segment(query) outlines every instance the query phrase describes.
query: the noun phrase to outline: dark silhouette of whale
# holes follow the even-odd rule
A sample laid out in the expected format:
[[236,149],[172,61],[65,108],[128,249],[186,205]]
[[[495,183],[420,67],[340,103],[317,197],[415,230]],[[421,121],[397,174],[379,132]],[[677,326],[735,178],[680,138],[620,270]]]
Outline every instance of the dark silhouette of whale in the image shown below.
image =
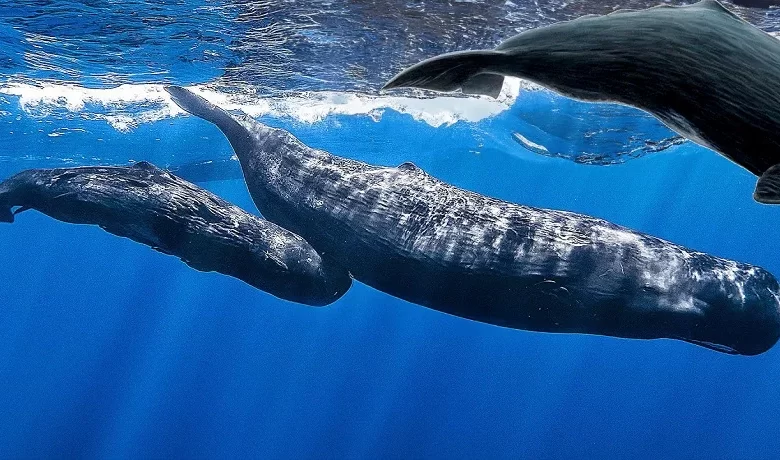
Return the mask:
[[736,5],[743,6],[755,8],[769,8],[772,6],[780,6],[780,0],[731,0]]
[[[25,170],[0,183],[0,222],[13,222],[15,214],[28,209],[34,209],[61,221],[80,224],[94,224],[113,234],[131,239],[163,253],[177,256],[192,268],[202,271],[214,271],[234,277],[280,298],[315,306],[330,304],[350,288],[351,280],[346,271],[326,261],[302,238],[272,223],[250,214],[203,189],[145,162],[140,162],[131,167],[86,167]],[[11,208],[21,206],[14,213]]]
[[780,168],[772,168],[780,163],[780,42],[732,13],[715,0],[704,0],[692,5],[679,7],[660,6],[638,11],[619,11],[603,16],[593,15],[524,32],[505,41],[493,50],[467,51],[440,55],[417,64],[396,75],[383,88],[412,87],[441,91],[455,91],[496,96],[500,90],[505,76],[518,77],[535,82],[567,96],[588,101],[611,101],[630,105],[649,112],[681,135],[718,152],[760,177],[753,197],[761,203],[780,203]]
[[397,167],[380,167],[336,156],[306,146],[284,130],[268,127],[246,116],[233,116],[184,88],[167,87],[174,101],[188,112],[218,125],[237,154],[251,195],[264,217],[304,237],[323,256],[346,268],[355,279],[396,297],[453,315],[502,326],[536,331],[582,333],[634,338],[675,338],[725,352],[750,355],[767,351],[780,337],[779,284],[771,274],[760,268],[707,255],[591,217],[561,211],[538,209],[505,202],[451,186],[429,175],[409,162]]

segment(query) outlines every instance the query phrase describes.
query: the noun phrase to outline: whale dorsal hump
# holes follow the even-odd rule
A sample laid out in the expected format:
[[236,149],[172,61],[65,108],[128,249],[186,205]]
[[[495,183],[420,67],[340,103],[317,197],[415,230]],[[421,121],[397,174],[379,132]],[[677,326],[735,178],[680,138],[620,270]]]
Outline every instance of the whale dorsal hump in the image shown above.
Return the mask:
[[780,204],[780,165],[774,165],[762,174],[758,180],[754,194],[754,198],[757,202],[767,204]]
[[145,161],[140,161],[135,163],[132,167],[135,168],[150,171],[152,172],[159,171],[159,168],[152,164],[152,163]]
[[[641,10],[633,9],[619,9],[611,12],[606,15],[609,16],[615,16],[628,13],[635,13]],[[597,16],[599,15],[587,15],[583,17],[588,17]]]
[[701,1],[690,6],[699,7],[705,9],[727,14],[733,17],[738,18],[738,16],[724,6],[719,1],[715,0],[701,0]]
[[403,163],[396,168],[399,169],[407,171],[421,171],[421,169],[412,162],[405,162]]

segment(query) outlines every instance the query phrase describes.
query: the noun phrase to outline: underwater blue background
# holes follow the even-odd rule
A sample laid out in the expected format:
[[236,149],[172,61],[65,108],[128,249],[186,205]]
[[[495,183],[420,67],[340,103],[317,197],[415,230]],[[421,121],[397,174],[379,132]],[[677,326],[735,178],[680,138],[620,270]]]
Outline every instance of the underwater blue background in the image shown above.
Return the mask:
[[[230,277],[194,271],[178,260],[94,227],[65,224],[31,211],[0,229],[0,458],[80,457],[85,458],[683,458],[777,458],[780,452],[780,347],[755,357],[730,356],[674,340],[627,340],[593,336],[535,333],[499,328],[446,315],[390,297],[356,282],[344,297],[328,307],[313,308],[279,300]],[[262,118],[270,124],[288,129],[309,145],[384,166],[411,161],[439,178],[468,189],[521,204],[574,211],[597,216],[701,251],[756,264],[780,276],[780,207],[760,205],[751,200],[756,178],[720,156],[688,142],[625,162],[623,156],[600,166],[571,160],[584,150],[611,155],[615,148],[604,142],[566,150],[584,129],[564,116],[576,113],[580,124],[610,123],[657,140],[672,134],[636,111],[613,107],[607,119],[587,116],[603,108],[572,103],[543,91],[522,92],[510,110],[474,123],[464,121],[436,127],[387,108],[380,119],[367,115],[333,115],[313,124],[286,117]],[[70,157],[80,164],[111,164],[143,159],[170,167],[214,158],[230,164],[229,144],[214,127],[192,117],[163,118],[122,133],[104,121],[70,116],[32,116],[21,108],[18,98],[6,95],[1,101],[0,136],[2,177],[24,168],[67,164]],[[201,185],[252,212],[257,212],[235,170],[229,167]],[[197,66],[180,70],[182,82],[208,82],[224,63],[220,60],[201,72]],[[521,131],[561,156],[544,156],[522,147],[511,134]],[[94,63],[79,63],[82,74],[99,73]],[[0,12],[8,18],[20,13],[4,6]],[[7,68],[7,80],[21,77]],[[31,70],[24,79],[43,78]],[[64,127],[66,135],[47,135]],[[16,71],[30,70],[18,61]]]

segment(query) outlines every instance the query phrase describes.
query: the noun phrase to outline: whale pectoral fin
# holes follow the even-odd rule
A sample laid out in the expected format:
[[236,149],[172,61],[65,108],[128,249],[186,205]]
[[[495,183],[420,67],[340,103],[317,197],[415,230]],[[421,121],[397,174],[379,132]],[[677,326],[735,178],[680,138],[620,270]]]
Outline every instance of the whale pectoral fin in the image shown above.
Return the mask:
[[21,213],[32,209],[32,207],[26,206],[22,206],[18,208],[13,212],[13,214],[14,216]]
[[485,74],[479,74],[469,79],[462,85],[461,89],[464,94],[489,96],[494,98],[498,97],[503,87],[504,77],[503,75],[483,73]]
[[434,57],[412,66],[396,75],[381,89],[388,89],[402,87],[412,87],[444,92],[451,92],[459,89],[468,94],[482,94],[497,97],[503,84],[504,75],[492,74],[486,71],[496,59],[505,56],[502,52],[490,50],[480,50],[450,53]]
[[767,204],[780,204],[780,165],[775,165],[763,173],[758,180],[754,194],[754,198],[757,202]]

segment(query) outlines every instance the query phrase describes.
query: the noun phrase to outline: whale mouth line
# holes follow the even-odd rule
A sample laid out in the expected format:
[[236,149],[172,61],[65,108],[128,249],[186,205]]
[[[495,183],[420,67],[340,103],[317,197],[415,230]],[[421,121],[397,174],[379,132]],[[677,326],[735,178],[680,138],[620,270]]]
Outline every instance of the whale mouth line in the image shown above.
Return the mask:
[[726,345],[718,344],[707,341],[700,340],[680,337],[676,337],[677,339],[697,345],[708,349],[726,354],[733,355],[741,355],[744,353],[741,353],[735,349]]

